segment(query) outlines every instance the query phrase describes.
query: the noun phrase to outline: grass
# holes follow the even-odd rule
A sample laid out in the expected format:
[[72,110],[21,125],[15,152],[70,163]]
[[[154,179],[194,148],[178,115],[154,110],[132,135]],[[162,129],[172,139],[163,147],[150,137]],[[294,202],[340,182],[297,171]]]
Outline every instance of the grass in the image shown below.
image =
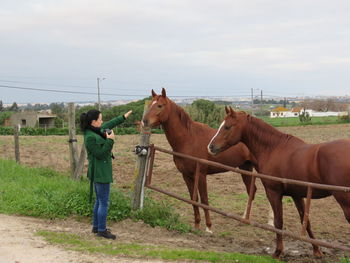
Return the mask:
[[84,238],[74,234],[62,233],[47,231],[38,231],[37,234],[44,237],[48,242],[62,245],[69,250],[80,251],[86,251],[92,253],[100,253],[115,256],[115,255],[128,256],[138,258],[153,258],[167,260],[186,260],[212,262],[238,262],[242,263],[246,262],[253,263],[264,263],[281,262],[271,258],[270,256],[259,256],[247,255],[236,253],[218,252],[202,251],[186,249],[176,249],[160,246],[143,245],[132,243],[111,242],[99,239]]
[[347,121],[341,120],[339,117],[335,116],[329,116],[327,117],[311,117],[311,121],[308,123],[304,124],[300,122],[299,118],[289,117],[291,118],[280,118],[260,117],[260,118],[267,123],[275,127],[292,126],[316,125],[339,124],[343,124],[348,122]]
[[[66,175],[47,168],[33,168],[17,165],[14,161],[4,160],[0,160],[0,213],[15,214],[45,218],[66,218],[71,216],[84,217],[91,217],[92,213],[92,204],[88,202],[89,190],[89,183],[86,179],[81,181],[75,181],[71,179]],[[175,213],[171,205],[165,202],[156,202],[148,198],[145,201],[145,207],[142,211],[132,212],[130,195],[125,194],[116,188],[112,187],[111,191],[110,202],[108,217],[109,220],[118,221],[128,218],[135,220],[142,220],[146,223],[152,226],[160,226],[165,228],[183,233],[191,231],[191,227],[181,222],[179,215]]]

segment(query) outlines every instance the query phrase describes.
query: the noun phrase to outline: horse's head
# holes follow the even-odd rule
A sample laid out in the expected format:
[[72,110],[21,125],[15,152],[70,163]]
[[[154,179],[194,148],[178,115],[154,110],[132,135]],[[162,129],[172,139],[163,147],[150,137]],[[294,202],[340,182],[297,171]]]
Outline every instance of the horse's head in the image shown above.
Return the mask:
[[144,126],[149,127],[153,127],[159,125],[164,122],[167,121],[169,115],[170,105],[169,101],[166,96],[166,92],[164,88],[162,88],[162,92],[161,95],[157,95],[152,88],[152,100],[146,113],[143,118],[142,122]]
[[244,125],[241,117],[239,113],[235,112],[231,107],[225,107],[226,115],[217,132],[211,140],[208,146],[208,152],[213,155],[217,154],[240,142],[242,133],[243,125]]

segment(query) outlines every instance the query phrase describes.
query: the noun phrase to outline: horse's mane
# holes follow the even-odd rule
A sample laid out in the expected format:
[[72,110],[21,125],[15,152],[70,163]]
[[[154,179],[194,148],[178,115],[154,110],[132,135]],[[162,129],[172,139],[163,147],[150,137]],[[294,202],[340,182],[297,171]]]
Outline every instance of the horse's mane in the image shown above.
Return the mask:
[[175,112],[180,118],[181,123],[185,126],[187,130],[190,130],[191,127],[194,122],[186,111],[181,107],[174,102],[170,100],[169,99],[170,103],[171,101],[172,107]]
[[257,140],[265,147],[272,147],[284,142],[288,141],[294,138],[295,139],[302,141],[302,140],[289,134],[284,133],[278,130],[269,124],[258,118],[256,118],[248,114],[244,113],[246,116],[248,124],[247,129],[247,133],[249,137],[253,137]]

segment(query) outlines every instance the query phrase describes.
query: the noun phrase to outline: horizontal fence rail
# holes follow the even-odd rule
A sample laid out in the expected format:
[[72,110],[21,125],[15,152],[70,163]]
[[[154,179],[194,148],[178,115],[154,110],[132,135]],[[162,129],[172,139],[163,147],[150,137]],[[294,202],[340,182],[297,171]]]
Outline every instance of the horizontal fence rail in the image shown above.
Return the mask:
[[157,146],[153,146],[155,150],[165,153],[185,158],[204,164],[224,169],[228,171],[232,171],[237,173],[244,174],[251,176],[253,176],[264,179],[268,179],[276,181],[287,184],[292,184],[315,188],[325,190],[339,191],[346,192],[350,192],[350,187],[337,186],[313,183],[290,179],[280,178],[268,175],[260,174],[261,173],[252,172],[229,166],[215,162],[204,159],[199,158],[184,154],[164,149]]
[[[190,204],[206,209],[249,225],[280,234],[283,236],[288,236],[298,240],[325,247],[338,249],[346,251],[350,251],[350,247],[324,241],[303,236],[305,233],[311,202],[312,188],[333,191],[350,192],[350,187],[337,186],[306,182],[290,179],[279,178],[254,172],[250,172],[215,162],[168,150],[154,145],[150,145],[149,163],[148,168],[146,182],[145,186],[150,189],[170,196]],[[194,197],[193,195],[192,200],[184,198],[178,195],[151,185],[151,181],[152,177],[154,160],[156,151],[192,160],[198,163],[215,167],[234,172],[251,176],[253,182],[257,178],[273,180],[286,184],[293,184],[307,187],[307,197],[301,235],[299,235],[264,224],[249,219],[249,215],[252,200],[252,195],[249,193],[249,201],[247,207],[248,211],[248,215],[244,218],[238,215],[224,212],[214,207],[194,201]],[[196,185],[195,187],[194,191],[197,191]]]

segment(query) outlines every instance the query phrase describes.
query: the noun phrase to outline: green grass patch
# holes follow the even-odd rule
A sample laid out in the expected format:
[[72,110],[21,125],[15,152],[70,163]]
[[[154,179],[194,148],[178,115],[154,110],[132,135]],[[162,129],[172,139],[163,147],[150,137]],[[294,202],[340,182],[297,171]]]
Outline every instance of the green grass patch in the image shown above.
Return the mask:
[[315,125],[339,124],[349,123],[348,122],[348,121],[340,118],[336,116],[329,116],[327,117],[311,117],[311,121],[307,123],[304,124],[300,122],[299,118],[296,117],[282,118],[258,117],[262,119],[262,120],[275,127],[294,126]]
[[350,263],[350,258],[346,257],[345,257],[341,259],[340,263]]
[[[45,168],[34,168],[18,165],[13,161],[7,160],[0,160],[0,213],[25,215],[51,219],[58,218],[66,218],[71,216],[82,217],[92,217],[92,204],[88,202],[89,192],[89,182],[86,178],[79,181],[74,181],[66,174],[62,174],[51,169]],[[171,205],[165,202],[156,202],[149,198],[145,199],[144,210],[132,213],[130,194],[124,193],[119,189],[111,187],[110,202],[108,220],[119,221],[129,218],[136,220],[142,220],[146,223],[152,226],[158,226],[184,233],[190,231],[191,227],[181,222],[179,215],[175,213]]]
[[202,251],[186,249],[174,249],[161,246],[142,245],[133,243],[110,242],[106,240],[98,239],[84,238],[77,235],[65,233],[60,233],[48,231],[38,231],[37,234],[44,237],[48,242],[62,245],[67,249],[77,251],[87,251],[91,253],[100,253],[108,255],[119,255],[123,256],[125,255],[137,258],[153,258],[167,260],[191,260],[196,261],[217,262],[264,263],[281,262],[279,261],[275,260],[269,256],[261,256],[247,255],[236,253]]
[[145,205],[143,210],[138,211],[133,214],[134,218],[137,219],[142,220],[153,227],[158,226],[163,227],[169,230],[175,230],[181,233],[186,233],[191,231],[192,227],[187,224],[181,222],[179,214],[173,213],[173,207],[168,203],[164,201],[160,203],[156,202],[149,198],[145,198]]

